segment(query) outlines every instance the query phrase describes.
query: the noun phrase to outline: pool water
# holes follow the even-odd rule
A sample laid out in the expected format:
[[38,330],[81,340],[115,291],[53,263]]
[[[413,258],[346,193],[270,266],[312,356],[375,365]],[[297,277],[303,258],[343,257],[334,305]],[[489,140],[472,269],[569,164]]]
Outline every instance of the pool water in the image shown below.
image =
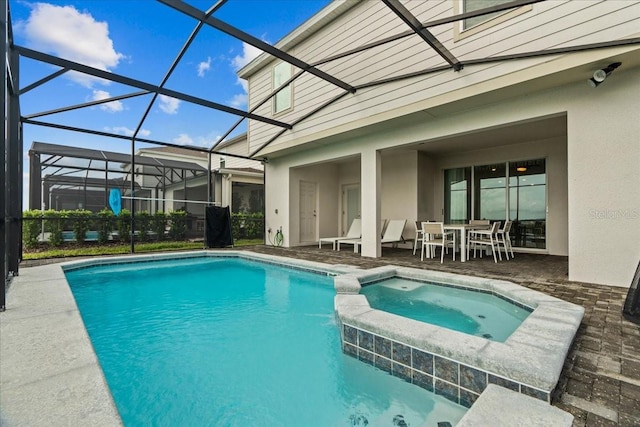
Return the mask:
[[445,421],[455,425],[465,412],[465,408],[392,376],[342,353],[339,331],[335,323],[333,300],[335,294],[332,277],[267,264],[233,258],[204,258],[109,265],[67,271],[66,275],[118,409],[125,425],[304,426],[385,426],[402,420],[409,426],[435,425]]
[[491,294],[449,286],[444,286],[395,277],[362,287],[361,294],[365,295],[371,307],[380,310],[476,336],[480,336],[495,341],[504,342],[530,314],[529,310]]

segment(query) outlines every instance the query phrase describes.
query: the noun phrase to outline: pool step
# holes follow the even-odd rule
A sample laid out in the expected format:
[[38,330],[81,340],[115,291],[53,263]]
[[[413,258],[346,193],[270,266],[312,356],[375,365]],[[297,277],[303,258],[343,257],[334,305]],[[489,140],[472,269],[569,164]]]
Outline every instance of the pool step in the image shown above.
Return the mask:
[[521,425],[530,425],[534,423],[540,426],[571,427],[573,422],[573,415],[538,399],[533,398],[490,383],[473,405],[456,426],[459,427],[471,427],[482,426],[503,427]]

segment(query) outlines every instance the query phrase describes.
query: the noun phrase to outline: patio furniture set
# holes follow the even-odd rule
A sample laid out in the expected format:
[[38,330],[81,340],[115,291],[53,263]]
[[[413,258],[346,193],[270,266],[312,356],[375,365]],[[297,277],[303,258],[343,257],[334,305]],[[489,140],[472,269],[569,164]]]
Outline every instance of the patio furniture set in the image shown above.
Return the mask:
[[[420,243],[421,247],[421,261],[426,257],[433,258],[437,247],[441,247],[441,264],[444,260],[444,256],[451,246],[455,262],[458,246],[460,251],[460,261],[465,262],[469,257],[471,249],[473,249],[475,259],[479,248],[481,258],[484,251],[490,248],[495,262],[502,261],[502,248],[506,259],[514,257],[510,239],[510,233],[512,225],[512,220],[505,221],[503,227],[501,220],[492,223],[488,220],[472,220],[468,223],[458,223],[446,224],[442,222],[430,221],[415,221],[415,236],[413,248],[414,256]],[[319,249],[323,243],[332,243],[332,250],[340,250],[341,245],[353,245],[355,253],[358,253],[362,244],[361,233],[361,219],[357,218],[352,221],[346,236],[341,236],[320,238],[318,242]],[[390,220],[387,225],[387,220],[382,220],[381,229],[383,231],[380,243],[397,245],[406,241],[402,234],[407,220]]]

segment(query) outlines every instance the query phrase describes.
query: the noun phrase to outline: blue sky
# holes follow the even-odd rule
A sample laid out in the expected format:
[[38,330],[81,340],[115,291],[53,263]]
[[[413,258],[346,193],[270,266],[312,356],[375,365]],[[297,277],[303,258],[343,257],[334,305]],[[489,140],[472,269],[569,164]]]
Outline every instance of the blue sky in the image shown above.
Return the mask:
[[[151,0],[93,0],[34,2],[9,0],[15,44],[156,85],[160,83],[197,22],[191,18],[161,3]],[[205,25],[164,87],[247,111],[246,84],[237,78],[236,71],[258,55],[260,51]],[[209,147],[237,121],[236,116],[204,108],[169,98],[158,97],[139,133],[140,137],[186,145]],[[272,45],[328,4],[330,0],[229,0],[214,16]],[[74,73],[65,74],[21,96],[21,112],[23,116],[104,98],[136,92],[138,89],[107,82]],[[131,136],[151,99],[151,94],[97,106],[36,118],[37,120]],[[25,191],[28,184],[28,148],[36,141],[124,152],[130,152],[130,142],[30,125],[24,126],[25,172]],[[20,87],[25,86],[54,72],[59,68],[21,57],[20,68]],[[188,3],[202,10],[210,8],[215,1],[189,0]],[[244,124],[235,133],[245,130]]]

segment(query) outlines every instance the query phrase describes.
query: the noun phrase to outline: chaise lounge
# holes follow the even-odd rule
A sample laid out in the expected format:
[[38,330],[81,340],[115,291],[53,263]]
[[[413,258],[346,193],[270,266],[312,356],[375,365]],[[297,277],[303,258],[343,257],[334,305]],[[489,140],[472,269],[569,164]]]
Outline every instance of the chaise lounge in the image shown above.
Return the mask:
[[361,218],[354,218],[350,226],[346,236],[332,237],[328,237],[320,238],[318,242],[319,248],[321,248],[323,243],[332,243],[332,249],[335,251],[339,241],[346,240],[350,240],[359,239],[361,236]]
[[[390,220],[385,230],[380,242],[381,244],[390,243],[394,244],[400,243],[404,243],[405,240],[402,234],[404,230],[406,224],[406,220]],[[359,253],[359,248],[362,243],[362,239],[354,239],[348,240],[344,240],[338,241],[337,245],[337,249],[340,250],[340,244],[353,244],[355,253]]]

